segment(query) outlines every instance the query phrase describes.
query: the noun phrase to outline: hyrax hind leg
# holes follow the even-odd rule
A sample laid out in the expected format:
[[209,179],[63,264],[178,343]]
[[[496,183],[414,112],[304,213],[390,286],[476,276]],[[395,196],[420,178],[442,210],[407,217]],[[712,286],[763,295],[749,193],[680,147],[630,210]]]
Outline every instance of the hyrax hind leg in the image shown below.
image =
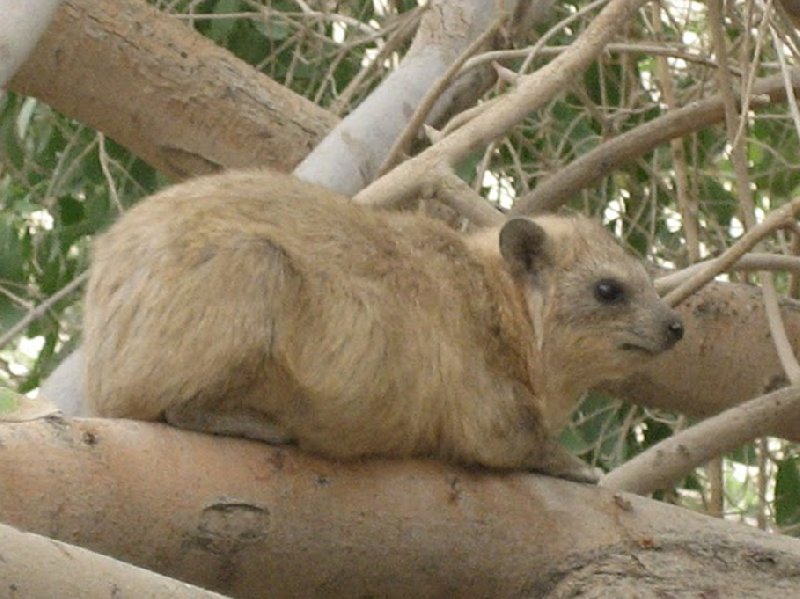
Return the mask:
[[599,473],[597,469],[587,464],[560,445],[554,438],[544,438],[537,450],[531,453],[527,461],[528,468],[536,472],[577,482],[597,483],[599,479]]
[[165,419],[171,425],[185,429],[228,436],[249,438],[266,442],[272,444],[284,444],[294,441],[290,433],[272,420],[265,414],[257,410],[244,406],[236,406],[221,410],[218,406],[205,407],[191,402],[168,408],[164,413]]
[[[260,368],[238,368],[238,384],[229,383],[211,390],[204,395],[199,394],[188,400],[168,406],[162,414],[166,422],[176,427],[219,435],[241,437],[262,441],[272,444],[284,444],[294,441],[294,435],[283,425],[277,415],[286,415],[286,405],[296,396],[290,375],[270,360],[261,361]],[[243,375],[249,371],[250,376]]]
[[538,410],[521,409],[517,418],[509,418],[473,429],[474,434],[467,445],[460,445],[461,455],[487,466],[498,468],[530,471],[578,482],[595,483],[599,480],[598,471],[571,453],[557,442],[541,421]]

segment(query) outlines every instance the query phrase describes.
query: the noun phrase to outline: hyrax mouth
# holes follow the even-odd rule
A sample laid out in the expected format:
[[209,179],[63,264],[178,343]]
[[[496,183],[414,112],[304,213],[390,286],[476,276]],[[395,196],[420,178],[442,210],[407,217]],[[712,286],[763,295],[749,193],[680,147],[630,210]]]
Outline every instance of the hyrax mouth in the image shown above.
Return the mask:
[[621,350],[628,351],[650,356],[654,356],[662,352],[647,346],[640,345],[633,343],[627,342],[623,343],[619,346]]
[[649,356],[656,356],[672,348],[675,344],[681,340],[684,334],[683,324],[679,318],[675,317],[666,323],[661,334],[655,338],[632,331],[627,335],[628,340],[619,344],[619,349],[626,351],[633,352]]

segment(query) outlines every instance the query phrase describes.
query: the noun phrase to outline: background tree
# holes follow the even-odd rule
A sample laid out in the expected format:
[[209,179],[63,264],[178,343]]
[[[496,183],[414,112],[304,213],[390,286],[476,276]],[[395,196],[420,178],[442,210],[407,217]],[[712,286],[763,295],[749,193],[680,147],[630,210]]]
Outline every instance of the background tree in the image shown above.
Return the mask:
[[[568,53],[564,49],[592,24],[598,32],[598,4],[525,5],[512,26],[497,25],[493,52],[469,44],[495,25],[488,12],[464,31],[410,3],[353,2],[344,4],[231,0],[155,3],[215,42],[205,42],[139,2],[65,1],[50,31],[10,88],[35,97],[7,94],[2,103],[2,215],[0,219],[0,321],[3,327],[0,376],[23,393],[35,388],[57,360],[72,349],[79,326],[79,273],[85,269],[87,238],[140,197],[174,179],[230,166],[269,165],[307,177],[341,175],[335,186],[353,195],[380,172],[404,121],[360,155],[342,152],[341,131],[362,132],[376,126],[375,115],[351,109],[377,103],[379,116],[405,111],[387,108],[409,79],[388,76],[434,60],[424,50],[460,33],[446,60],[416,79],[427,82],[407,106],[426,105],[425,93],[460,54],[474,69],[432,107],[428,141],[415,134],[388,161],[390,165],[420,152],[356,198],[406,207],[423,196],[426,208],[446,215],[457,227],[498,218],[492,205],[521,212],[567,207],[597,216],[643,258],[664,269],[681,268],[726,251],[769,214],[768,241],[736,263],[730,280],[759,283],[759,288],[717,283],[690,297],[681,307],[691,331],[680,348],[638,377],[587,398],[563,441],[609,471],[691,423],[796,380],[797,368],[788,346],[800,333],[794,302],[779,316],[777,294],[794,295],[798,267],[796,233],[787,200],[795,195],[800,114],[795,110],[796,74],[790,67],[800,45],[786,5],[750,3],[740,6],[627,3],[619,35],[602,50],[589,34]],[[797,524],[800,487],[794,446],[765,434],[796,438],[800,422],[791,390],[763,398],[763,410],[721,415],[705,438],[728,426],[733,432],[711,447],[677,444],[678,468],[650,485],[641,470],[618,470],[608,483],[650,491],[669,501],[791,533]],[[724,266],[718,261],[662,280],[665,290],[693,272],[710,274]],[[339,133],[317,144],[344,114],[352,114]],[[223,46],[283,87],[239,63],[214,44]],[[719,455],[706,469],[692,469],[700,460]],[[342,156],[350,171],[334,166],[333,157]],[[375,92],[379,80],[395,93]],[[479,203],[467,190],[489,199]],[[770,276],[748,274],[766,268]],[[637,400],[634,407],[615,398]]]

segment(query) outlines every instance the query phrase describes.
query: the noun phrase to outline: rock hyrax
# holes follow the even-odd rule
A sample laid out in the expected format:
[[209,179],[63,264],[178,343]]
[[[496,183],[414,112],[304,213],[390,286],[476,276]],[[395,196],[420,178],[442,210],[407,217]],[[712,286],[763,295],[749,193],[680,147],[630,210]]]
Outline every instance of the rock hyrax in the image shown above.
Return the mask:
[[581,217],[516,218],[497,228],[466,237],[422,215],[368,210],[322,188],[271,172],[232,172],[181,183],[142,201],[96,240],[85,308],[85,384],[90,410],[103,416],[166,421],[182,427],[278,442],[293,440],[301,447],[338,460],[366,456],[434,456],[459,463],[537,471],[576,480],[593,480],[594,471],[553,441],[581,394],[600,381],[626,375],[682,338],[678,316],[659,299],[642,265],[620,248],[600,226]]

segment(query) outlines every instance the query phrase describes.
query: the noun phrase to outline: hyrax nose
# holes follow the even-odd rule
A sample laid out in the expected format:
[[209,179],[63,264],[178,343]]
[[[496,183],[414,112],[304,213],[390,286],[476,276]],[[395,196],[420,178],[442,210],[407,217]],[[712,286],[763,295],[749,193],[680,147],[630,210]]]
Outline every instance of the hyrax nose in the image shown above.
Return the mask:
[[666,329],[667,343],[669,347],[671,347],[680,340],[681,340],[684,334],[684,327],[682,321],[678,317],[674,317],[667,325]]

